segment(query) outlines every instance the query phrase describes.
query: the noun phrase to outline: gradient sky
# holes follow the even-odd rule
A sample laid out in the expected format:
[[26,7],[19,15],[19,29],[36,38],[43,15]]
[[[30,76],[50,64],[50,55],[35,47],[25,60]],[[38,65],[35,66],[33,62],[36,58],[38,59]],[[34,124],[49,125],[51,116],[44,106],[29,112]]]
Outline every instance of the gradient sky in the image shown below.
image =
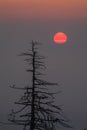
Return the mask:
[[61,1],[57,0],[51,1],[50,2],[46,0],[43,1],[39,0],[24,0],[26,1],[22,0],[0,0],[0,18],[3,19],[29,19],[27,20],[36,19],[41,19],[46,21],[47,20],[54,20],[52,19],[57,20],[57,19],[60,20],[67,20],[65,19],[69,20],[73,19],[75,20],[79,20],[83,18],[85,18],[85,17],[87,10],[87,1],[85,0],[64,0],[66,1],[62,0]]
[[[57,103],[64,105],[64,110],[69,119],[71,119],[72,123],[75,127],[74,130],[82,130],[83,128],[87,128],[87,0],[0,0],[0,120],[6,120],[7,116],[10,111],[13,106],[14,108],[13,102],[19,97],[20,93],[9,88],[9,84],[16,84],[17,86],[26,85],[30,76],[30,75],[25,72],[25,68],[27,67],[22,58],[17,56],[21,51],[26,51],[29,46],[28,44],[31,40],[35,40],[43,43],[39,50],[42,54],[46,56],[46,63],[47,67],[46,74],[47,80],[55,82],[59,82],[61,84],[60,88],[55,88],[63,91],[60,95],[57,95],[56,102]],[[62,45],[55,44],[53,41],[53,36],[57,31],[62,31],[66,33],[68,37],[67,43]],[[2,126],[0,130],[19,130],[19,126],[18,128],[7,126]],[[62,130],[66,130],[63,127]]]

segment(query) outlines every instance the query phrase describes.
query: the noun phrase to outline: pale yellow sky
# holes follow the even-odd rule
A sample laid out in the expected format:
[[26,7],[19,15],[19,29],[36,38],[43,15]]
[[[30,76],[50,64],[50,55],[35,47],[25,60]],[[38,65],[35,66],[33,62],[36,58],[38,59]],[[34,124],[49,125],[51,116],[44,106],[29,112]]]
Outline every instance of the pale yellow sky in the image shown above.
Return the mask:
[[86,19],[87,17],[87,0],[0,0],[0,19],[12,18],[16,18],[17,20],[17,18],[21,19],[19,18],[26,19],[38,19],[38,18],[46,20],[44,19],[46,19],[53,20],[51,19],[55,20],[57,19],[62,20],[67,19],[65,20],[70,19],[78,19],[78,20],[82,19]]

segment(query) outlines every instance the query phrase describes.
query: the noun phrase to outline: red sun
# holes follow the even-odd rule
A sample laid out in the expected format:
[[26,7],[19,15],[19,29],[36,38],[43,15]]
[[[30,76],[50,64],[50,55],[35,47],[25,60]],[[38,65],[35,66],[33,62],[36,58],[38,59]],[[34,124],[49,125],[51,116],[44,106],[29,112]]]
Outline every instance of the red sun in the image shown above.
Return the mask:
[[55,34],[53,38],[54,42],[58,44],[63,44],[67,42],[67,35],[66,34],[62,32],[59,32]]

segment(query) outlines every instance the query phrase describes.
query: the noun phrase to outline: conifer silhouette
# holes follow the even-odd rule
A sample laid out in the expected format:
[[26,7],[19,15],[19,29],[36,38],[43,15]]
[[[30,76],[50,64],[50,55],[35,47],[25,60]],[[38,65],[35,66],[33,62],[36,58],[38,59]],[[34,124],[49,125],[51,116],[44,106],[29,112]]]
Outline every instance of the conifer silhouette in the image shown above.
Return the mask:
[[54,94],[56,93],[52,93],[48,92],[48,86],[52,86],[59,85],[56,83],[51,83],[42,79],[41,80],[42,74],[43,76],[42,70],[46,68],[44,63],[43,61],[45,57],[40,55],[38,51],[38,46],[40,43],[32,41],[31,44],[31,49],[26,52],[20,54],[20,56],[25,56],[25,61],[28,63],[29,67],[26,71],[30,73],[31,73],[32,77],[31,84],[31,86],[28,85],[24,87],[19,87],[19,88],[14,85],[10,86],[12,88],[20,90],[23,90],[23,96],[19,98],[19,100],[14,103],[18,106],[19,106],[20,109],[16,110],[12,110],[10,114],[9,115],[8,122],[9,120],[11,124],[17,125],[21,125],[23,126],[23,130],[55,130],[56,128],[56,123],[60,124],[62,126],[66,127],[71,128],[71,127],[68,122],[68,120],[64,117],[63,112],[60,106],[56,106],[54,103],[54,98],[55,100]]

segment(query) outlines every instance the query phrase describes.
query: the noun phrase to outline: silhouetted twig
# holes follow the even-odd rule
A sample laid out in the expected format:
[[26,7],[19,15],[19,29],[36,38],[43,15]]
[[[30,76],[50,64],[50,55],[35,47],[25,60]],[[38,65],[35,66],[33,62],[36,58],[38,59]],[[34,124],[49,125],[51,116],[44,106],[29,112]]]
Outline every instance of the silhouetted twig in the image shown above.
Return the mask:
[[[28,50],[28,52],[21,53],[20,56],[24,56],[26,57],[25,60],[28,64],[31,67],[26,70],[26,71],[32,73],[32,78],[31,82],[32,84],[33,85],[29,86],[28,85],[22,88],[18,87],[17,87],[14,85],[10,86],[11,88],[16,89],[22,90],[24,91],[23,95],[19,100],[15,102],[16,105],[20,105],[22,107],[20,109],[16,111],[12,110],[10,114],[9,115],[8,121],[12,122],[11,123],[11,124],[18,125],[23,125],[23,130],[26,130],[28,126],[29,130],[55,130],[55,123],[59,123],[62,126],[71,128],[72,127],[68,124],[68,120],[64,118],[63,113],[63,112],[60,106],[58,106],[54,105],[54,98],[55,100],[54,94],[56,93],[51,93],[47,91],[47,86],[55,86],[59,84],[55,83],[51,83],[42,79],[41,78],[42,74],[43,75],[42,71],[40,72],[41,68],[43,71],[46,67],[43,61],[45,57],[39,55],[38,51],[37,50],[37,45],[39,45],[39,43],[35,42],[32,41],[31,46],[31,50]],[[1,123],[4,124],[6,123]]]

